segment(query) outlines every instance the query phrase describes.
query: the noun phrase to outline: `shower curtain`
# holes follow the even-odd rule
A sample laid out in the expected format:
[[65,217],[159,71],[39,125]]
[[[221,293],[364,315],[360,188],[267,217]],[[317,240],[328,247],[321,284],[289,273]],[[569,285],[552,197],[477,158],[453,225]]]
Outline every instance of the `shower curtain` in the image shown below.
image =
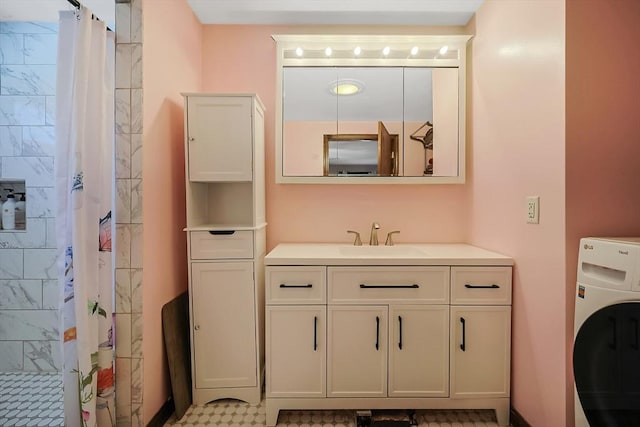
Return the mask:
[[56,103],[56,235],[58,251],[58,276],[61,293],[61,318],[63,334],[63,351],[65,427],[115,425],[115,399],[113,337],[113,309],[112,210],[114,118],[114,61],[115,35],[107,30],[103,22],[93,19],[90,11],[84,7],[74,11],[61,12],[59,21]]

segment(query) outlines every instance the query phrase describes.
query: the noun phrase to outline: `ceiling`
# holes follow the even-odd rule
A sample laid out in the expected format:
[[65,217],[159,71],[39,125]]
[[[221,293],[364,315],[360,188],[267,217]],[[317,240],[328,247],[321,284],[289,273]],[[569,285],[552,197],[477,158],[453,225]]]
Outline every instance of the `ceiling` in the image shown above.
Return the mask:
[[[202,24],[211,24],[324,25],[465,25],[484,0],[282,0],[186,0]],[[72,6],[65,0],[0,0],[0,21],[24,21],[57,22],[59,10],[73,10]],[[79,0],[82,4],[88,7],[98,17],[112,26],[115,19],[115,0]],[[179,0],[154,0],[154,2],[174,2]]]
[[186,0],[202,24],[271,24],[294,25],[298,24],[317,25],[323,24],[334,25],[448,25],[465,25],[484,0],[309,0]]
[[[70,10],[74,10],[73,6],[66,0],[0,0],[0,21],[20,21],[43,22],[58,22],[59,11]],[[115,0],[80,0],[81,4],[86,6],[97,16],[111,26],[115,20]]]

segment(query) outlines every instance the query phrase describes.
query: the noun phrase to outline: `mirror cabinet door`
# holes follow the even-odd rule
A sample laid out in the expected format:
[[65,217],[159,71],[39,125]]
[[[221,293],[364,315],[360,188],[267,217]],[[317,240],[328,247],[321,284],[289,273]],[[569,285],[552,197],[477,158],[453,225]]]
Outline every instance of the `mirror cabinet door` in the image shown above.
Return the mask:
[[323,134],[338,134],[338,114],[337,95],[330,91],[330,82],[338,81],[338,69],[334,67],[284,67],[282,76],[283,80],[282,85],[282,161],[283,175],[295,177],[305,176],[314,177],[323,176]]

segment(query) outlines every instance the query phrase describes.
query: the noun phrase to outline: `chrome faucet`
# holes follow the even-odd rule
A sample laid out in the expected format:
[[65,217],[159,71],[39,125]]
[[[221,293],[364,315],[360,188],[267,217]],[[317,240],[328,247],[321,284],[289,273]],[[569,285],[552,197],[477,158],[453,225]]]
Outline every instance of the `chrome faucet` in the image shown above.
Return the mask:
[[377,230],[380,229],[380,225],[378,223],[374,222],[375,223],[372,223],[371,231],[369,243],[370,246],[376,246],[379,244],[378,241]]

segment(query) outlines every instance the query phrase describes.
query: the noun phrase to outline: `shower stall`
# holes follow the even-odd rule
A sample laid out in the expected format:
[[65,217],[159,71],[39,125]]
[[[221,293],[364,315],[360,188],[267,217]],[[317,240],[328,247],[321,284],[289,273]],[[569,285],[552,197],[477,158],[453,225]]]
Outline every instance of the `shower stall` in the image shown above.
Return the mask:
[[0,425],[12,425],[22,418],[33,418],[41,425],[62,425],[61,346],[56,258],[54,180],[57,22],[1,21],[0,26],[0,196],[3,204],[10,194],[24,193],[25,221],[11,228],[8,224],[0,225]]

